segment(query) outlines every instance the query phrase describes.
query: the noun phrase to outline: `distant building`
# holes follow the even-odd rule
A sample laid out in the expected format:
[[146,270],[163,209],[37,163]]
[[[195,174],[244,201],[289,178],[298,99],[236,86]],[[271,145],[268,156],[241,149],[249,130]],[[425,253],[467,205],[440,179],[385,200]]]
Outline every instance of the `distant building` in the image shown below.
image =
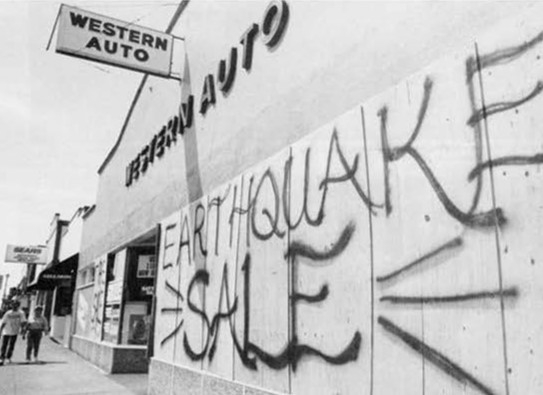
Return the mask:
[[47,265],[32,265],[31,275],[33,279],[26,289],[33,294],[27,307],[30,314],[36,306],[44,306],[44,315],[49,321],[51,330],[50,335],[68,347],[70,339],[70,331],[72,323],[72,304],[75,287],[82,227],[82,217],[90,207],[84,206],[77,210],[69,221],[60,219],[60,214],[55,214],[50,226],[50,233],[46,243],[48,250]]

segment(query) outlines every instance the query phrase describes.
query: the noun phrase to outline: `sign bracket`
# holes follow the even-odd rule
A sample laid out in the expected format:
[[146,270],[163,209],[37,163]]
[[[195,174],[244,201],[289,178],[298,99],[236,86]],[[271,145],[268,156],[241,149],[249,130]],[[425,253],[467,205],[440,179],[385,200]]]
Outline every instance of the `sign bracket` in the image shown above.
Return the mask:
[[57,28],[58,23],[60,16],[61,9],[59,8],[58,12],[57,13],[53,27],[50,35],[46,49],[47,52],[50,48],[53,38],[55,32]]

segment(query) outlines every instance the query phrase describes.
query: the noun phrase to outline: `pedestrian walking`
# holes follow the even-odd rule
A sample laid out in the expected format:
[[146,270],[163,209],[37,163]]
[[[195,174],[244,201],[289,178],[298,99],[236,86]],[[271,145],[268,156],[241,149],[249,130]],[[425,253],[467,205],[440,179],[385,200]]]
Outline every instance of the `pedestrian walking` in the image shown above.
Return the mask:
[[32,354],[33,352],[34,361],[38,363],[38,358],[39,348],[42,336],[44,332],[48,332],[49,330],[47,319],[42,315],[43,311],[43,307],[38,306],[34,309],[34,313],[32,317],[29,317],[28,323],[23,331],[23,340],[27,335],[26,361],[30,363]]
[[0,323],[0,334],[2,334],[2,343],[0,353],[0,365],[3,365],[6,358],[11,364],[11,359],[17,338],[18,335],[22,327],[26,322],[25,314],[19,308],[21,304],[17,301],[12,301],[12,308],[4,314]]

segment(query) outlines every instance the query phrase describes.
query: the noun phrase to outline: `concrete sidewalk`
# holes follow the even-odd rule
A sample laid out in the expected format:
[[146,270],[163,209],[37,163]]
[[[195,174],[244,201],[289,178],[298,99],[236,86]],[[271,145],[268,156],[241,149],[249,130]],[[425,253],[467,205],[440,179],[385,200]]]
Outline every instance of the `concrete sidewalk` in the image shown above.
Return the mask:
[[66,395],[70,394],[77,395],[145,395],[147,391],[147,374],[122,374],[108,375],[92,365],[71,351],[55,343],[48,337],[43,338],[39,355],[41,363],[25,364],[25,354],[26,342],[19,336],[11,363],[0,367],[0,394],[5,395]]

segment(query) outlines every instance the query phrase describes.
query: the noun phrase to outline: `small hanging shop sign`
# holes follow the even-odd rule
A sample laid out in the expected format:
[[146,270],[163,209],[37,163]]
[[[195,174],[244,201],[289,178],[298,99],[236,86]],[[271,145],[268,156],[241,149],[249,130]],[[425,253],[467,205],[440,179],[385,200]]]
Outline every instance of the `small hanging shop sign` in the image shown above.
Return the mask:
[[9,243],[6,247],[5,262],[17,263],[32,264],[45,264],[47,259],[47,247],[43,246],[14,245],[9,245]]

